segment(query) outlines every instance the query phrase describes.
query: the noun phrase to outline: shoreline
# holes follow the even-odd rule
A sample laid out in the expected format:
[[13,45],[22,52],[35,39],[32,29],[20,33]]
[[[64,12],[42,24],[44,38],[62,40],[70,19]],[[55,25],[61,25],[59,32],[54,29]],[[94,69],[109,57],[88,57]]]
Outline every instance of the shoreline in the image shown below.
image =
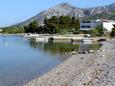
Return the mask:
[[6,34],[0,33],[0,36],[23,36],[24,34],[23,33],[19,34]]
[[[103,85],[101,84],[105,84],[105,86],[109,86],[104,83],[106,82],[103,82],[103,79],[102,77],[107,73],[105,72],[109,69],[106,68],[106,64],[110,64],[111,62],[111,60],[115,54],[114,55],[115,51],[115,41],[114,39],[109,41],[108,41],[104,43],[102,47],[97,51],[93,53],[87,54],[79,54],[73,55],[65,61],[59,65],[56,65],[58,66],[47,73],[43,74],[43,76],[37,78],[24,85],[25,86],[98,86],[96,85],[101,86]],[[113,81],[112,83],[115,85],[115,84]],[[105,77],[104,77],[105,80],[107,78]],[[100,80],[101,79],[102,79],[102,81]]]

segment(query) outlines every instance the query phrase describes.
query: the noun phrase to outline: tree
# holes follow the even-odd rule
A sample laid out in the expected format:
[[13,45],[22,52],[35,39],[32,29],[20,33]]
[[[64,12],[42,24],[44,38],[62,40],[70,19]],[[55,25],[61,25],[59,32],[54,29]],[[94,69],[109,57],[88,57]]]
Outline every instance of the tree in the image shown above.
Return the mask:
[[74,33],[78,33],[80,28],[80,21],[74,17],[72,17],[71,22],[71,27],[70,28],[72,29]]
[[93,29],[89,31],[89,34],[91,34],[91,36],[96,37],[94,36],[98,36],[98,31],[95,29]]
[[38,33],[39,31],[39,23],[36,21],[32,21],[28,26],[24,26],[24,29],[26,33]]
[[12,27],[7,27],[3,28],[3,33],[10,34],[11,34],[24,33],[24,28],[16,26],[10,26]]
[[87,33],[91,34],[93,36],[101,36],[105,35],[105,31],[107,30],[103,29],[103,26],[100,25],[95,28],[91,30],[87,31]]
[[45,27],[44,31],[45,29],[48,33],[52,34],[57,33],[69,33],[67,32],[71,33],[70,32],[76,33],[74,32],[79,32],[80,24],[79,20],[74,17],[66,16],[62,16],[56,17],[58,16],[52,16],[52,17],[48,19],[49,18],[45,18],[44,21],[44,29]]
[[28,27],[32,33],[38,32],[39,27],[37,21],[34,21],[30,23]]
[[115,37],[115,26],[114,24],[114,28],[113,28],[111,33],[110,34],[111,37]]
[[98,25],[96,28],[97,32],[98,32],[97,36],[103,36],[104,34],[104,29],[102,25]]

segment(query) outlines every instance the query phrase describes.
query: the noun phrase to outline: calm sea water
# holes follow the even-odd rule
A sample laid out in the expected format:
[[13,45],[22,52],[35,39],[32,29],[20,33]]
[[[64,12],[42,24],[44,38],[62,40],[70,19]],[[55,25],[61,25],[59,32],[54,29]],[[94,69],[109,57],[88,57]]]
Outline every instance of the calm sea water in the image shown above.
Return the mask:
[[[0,86],[21,86],[29,81],[38,77],[44,73],[50,70],[57,65],[64,61],[65,59],[62,58],[61,55],[67,52],[76,50],[76,52],[79,48],[79,44],[73,45],[69,43],[51,43],[53,42],[47,43],[37,43],[33,40],[28,40],[30,39],[23,38],[19,36],[0,36]],[[92,48],[94,48],[93,46]]]

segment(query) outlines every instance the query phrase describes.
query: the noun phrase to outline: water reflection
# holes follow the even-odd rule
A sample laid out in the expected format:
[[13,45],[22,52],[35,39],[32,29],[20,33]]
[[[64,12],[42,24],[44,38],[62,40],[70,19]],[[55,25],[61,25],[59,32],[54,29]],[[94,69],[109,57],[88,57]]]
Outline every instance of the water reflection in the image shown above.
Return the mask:
[[30,40],[30,45],[32,48],[39,49],[45,52],[50,52],[52,54],[63,54],[75,51],[78,52],[85,51],[96,50],[100,48],[101,46],[101,44],[84,44],[79,42],[75,43],[71,43],[59,42],[55,43],[57,42],[49,41],[48,43],[38,42],[37,42],[33,39]]
[[1,36],[1,41],[4,46],[7,46],[8,45],[7,41],[6,36]]

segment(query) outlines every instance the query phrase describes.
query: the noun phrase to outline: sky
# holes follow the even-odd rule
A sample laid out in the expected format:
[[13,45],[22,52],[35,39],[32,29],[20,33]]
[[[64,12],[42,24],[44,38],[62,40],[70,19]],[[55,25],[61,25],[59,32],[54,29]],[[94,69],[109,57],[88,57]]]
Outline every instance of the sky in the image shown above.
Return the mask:
[[20,22],[27,20],[27,19],[32,17],[39,13],[40,12],[44,10],[47,10],[49,8],[64,2],[70,3],[71,5],[81,8],[94,7],[99,6],[108,5],[114,2],[115,2],[115,0],[0,0],[0,27],[3,27],[19,23]]

